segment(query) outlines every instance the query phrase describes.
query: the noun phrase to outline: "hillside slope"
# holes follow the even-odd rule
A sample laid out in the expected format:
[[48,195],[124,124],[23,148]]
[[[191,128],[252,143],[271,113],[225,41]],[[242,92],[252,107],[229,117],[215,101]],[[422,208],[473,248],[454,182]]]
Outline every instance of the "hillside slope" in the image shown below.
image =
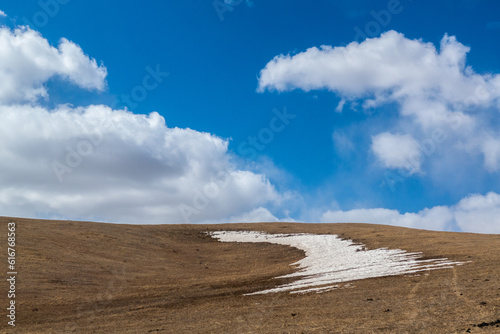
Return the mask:
[[[313,224],[279,223],[209,225],[120,225],[84,222],[48,221],[13,218],[0,218],[0,234],[5,241],[8,221],[16,222],[17,254],[16,333],[467,333],[500,333],[500,235],[435,232],[369,224]],[[468,263],[449,269],[435,270],[420,274],[373,278],[340,284],[338,289],[319,294],[313,292],[304,294],[275,293],[247,296],[243,294],[272,288],[293,280],[273,278],[294,272],[290,264],[304,258],[304,252],[292,247],[266,243],[222,243],[208,236],[207,231],[248,230],[272,233],[302,233],[333,234],[365,244],[370,249],[385,247],[423,253],[426,258],[447,258]],[[12,332],[5,319],[0,325],[1,331]],[[8,291],[7,280],[1,280],[0,291]],[[6,240],[1,254],[6,260]],[[8,305],[7,297],[2,297],[2,305]]]

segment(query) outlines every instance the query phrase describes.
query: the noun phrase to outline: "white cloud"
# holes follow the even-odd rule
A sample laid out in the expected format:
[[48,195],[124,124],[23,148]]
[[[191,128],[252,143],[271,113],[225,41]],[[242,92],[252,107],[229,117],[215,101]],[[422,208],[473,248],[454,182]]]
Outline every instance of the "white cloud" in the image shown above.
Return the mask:
[[[403,34],[391,30],[377,38],[369,39],[361,43],[354,42],[344,47],[321,46],[320,48],[313,47],[295,55],[279,55],[267,64],[260,74],[259,83],[259,91],[267,89],[282,91],[296,89],[301,89],[307,91],[317,89],[328,89],[348,98],[374,96],[376,102],[420,95],[441,97],[450,102],[472,103],[471,97],[475,97],[475,91],[479,85],[487,86],[498,85],[498,76],[482,76],[465,67],[465,58],[469,48],[459,43],[454,36],[443,36],[439,53],[433,44],[405,38]],[[498,97],[497,94],[485,98],[485,102]]]
[[253,211],[248,212],[235,216],[229,218],[227,222],[234,223],[238,223],[261,222],[276,222],[281,221],[271,213],[268,209],[261,207],[257,208],[252,210]]
[[0,10],[0,17],[7,17],[6,13],[4,11]]
[[401,214],[400,211],[381,208],[365,209],[357,209],[346,211],[337,210],[335,211],[328,211],[323,214],[320,221],[325,223],[348,222],[353,222],[372,223],[407,227],[434,230],[446,230],[453,218],[448,208],[439,206],[429,209],[425,209],[417,213],[407,213]]
[[[334,92],[342,98],[337,110],[341,111],[345,101],[360,102],[364,109],[376,108],[385,103],[395,102],[399,107],[400,120],[388,132],[409,134],[420,144],[430,139],[436,130],[444,133],[449,140],[448,144],[438,143],[426,158],[432,155],[435,160],[441,153],[452,150],[466,152],[475,157],[477,152],[483,152],[484,168],[492,173],[500,170],[496,143],[500,140],[496,130],[483,120],[478,110],[488,111],[495,118],[499,118],[497,110],[500,105],[500,74],[479,74],[466,64],[466,56],[470,48],[458,42],[454,36],[445,35],[442,39],[438,50],[433,44],[406,38],[400,33],[389,31],[376,38],[368,39],[361,43],[354,42],[344,47],[323,46],[310,48],[303,52],[293,55],[279,55],[270,61],[260,73],[258,91],[272,90],[283,91],[298,89],[306,91],[324,89]],[[398,168],[408,154],[398,157],[375,144],[373,150],[388,168]],[[377,139],[385,139],[388,147],[396,143],[382,133]],[[415,154],[415,141],[408,143]]]
[[485,165],[487,169],[491,171],[495,171],[500,169],[500,139],[488,138],[483,142],[482,147],[482,151],[484,155],[485,159]]
[[[0,185],[0,210],[7,215],[34,216],[42,214],[72,218],[141,223],[171,223],[196,222],[221,219],[249,211],[264,204],[280,202],[280,196],[264,175],[239,169],[231,162],[227,141],[213,135],[188,129],[168,128],[160,114],[138,115],[101,106],[74,109],[63,107],[50,111],[39,107],[17,106],[1,106],[0,111],[0,162]],[[263,211],[253,212],[254,217]]]
[[486,196],[475,194],[461,200],[455,208],[455,218],[458,225],[463,231],[483,233],[493,233],[500,234],[500,195],[491,191]]
[[411,174],[419,172],[421,163],[421,154],[418,142],[410,135],[391,134],[386,132],[377,135],[372,138],[372,150],[386,167],[391,168],[397,168],[406,169]]
[[96,60],[85,55],[79,46],[65,39],[61,39],[58,49],[53,47],[37,32],[25,27],[12,30],[6,27],[0,27],[0,75],[2,79],[0,83],[0,103],[34,102],[41,97],[47,97],[47,91],[44,83],[52,77],[58,77],[67,80],[80,87],[86,89],[104,90],[106,84],[105,79],[107,75],[107,69],[102,65],[98,65]]
[[133,223],[178,223],[222,220],[232,216],[244,219],[276,219],[264,206],[279,204],[283,198],[264,174],[253,172],[237,166],[228,150],[228,141],[212,134],[186,129],[168,127],[163,117],[155,112],[148,115],[134,114],[125,110],[113,110],[106,106],[73,107],[62,105],[49,110],[37,104],[39,97],[49,97],[44,83],[55,76],[68,80],[81,88],[101,90],[105,88],[106,68],[84,54],[81,48],[64,38],[55,49],[38,33],[27,28],[12,30],[0,27],[0,145],[0,210],[3,215],[29,217],[78,219]]
[[434,230],[450,230],[456,224],[463,232],[488,233],[493,233],[500,234],[500,195],[491,191],[486,195],[475,194],[465,198],[455,205],[451,206],[437,206],[414,213],[400,213],[400,211],[381,208],[365,209],[355,209],[347,211],[337,210],[324,212],[321,217],[320,221],[324,223],[334,223],[338,222],[351,223],[372,223],[407,227]]

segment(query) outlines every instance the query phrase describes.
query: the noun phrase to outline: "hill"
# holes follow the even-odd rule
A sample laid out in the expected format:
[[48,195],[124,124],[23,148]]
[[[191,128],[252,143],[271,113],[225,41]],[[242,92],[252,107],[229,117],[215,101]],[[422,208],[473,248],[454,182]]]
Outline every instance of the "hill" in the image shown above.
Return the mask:
[[[0,221],[0,229],[3,241],[2,256],[7,259],[7,222],[16,222],[16,333],[467,333],[500,333],[500,235],[489,235],[428,231],[369,224],[320,224],[274,223],[206,225],[124,225],[86,222],[34,220],[2,217]],[[293,294],[286,292],[246,295],[295,281],[297,277],[275,278],[296,272],[296,268],[289,265],[304,258],[304,251],[289,246],[267,243],[246,243],[220,242],[206,233],[216,231],[260,231],[268,233],[298,233],[331,234],[362,244],[368,249],[389,248],[421,253],[424,259],[445,258],[465,264],[448,268],[411,274],[363,279],[339,284],[337,288],[321,293],[314,292]],[[8,281],[1,280],[2,305],[7,305]],[[0,329],[5,332],[13,332],[4,316]]]

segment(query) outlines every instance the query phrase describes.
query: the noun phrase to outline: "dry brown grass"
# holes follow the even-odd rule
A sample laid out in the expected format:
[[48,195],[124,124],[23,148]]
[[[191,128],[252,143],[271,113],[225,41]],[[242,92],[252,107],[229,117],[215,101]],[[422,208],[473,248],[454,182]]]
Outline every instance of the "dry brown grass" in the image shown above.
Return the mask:
[[[0,235],[6,236],[8,220],[17,222],[17,333],[467,333],[500,333],[496,324],[478,327],[482,323],[490,324],[500,319],[500,235],[434,232],[368,224],[303,224],[281,223],[216,225],[182,225],[142,226],[0,218]],[[289,264],[303,257],[303,251],[281,245],[220,243],[203,233],[214,230],[256,230],[274,233],[292,232],[331,233],[366,244],[370,248],[387,247],[423,252],[427,258],[445,257],[458,261],[472,261],[452,269],[435,270],[419,276],[396,276],[353,281],[352,286],[320,294],[291,295],[287,293],[247,296],[242,294],[271,287],[283,282],[272,278],[292,272]],[[2,280],[0,290],[5,297],[7,290],[6,281]],[[2,331],[8,331],[6,315],[0,326]],[[6,260],[6,240],[1,253]]]

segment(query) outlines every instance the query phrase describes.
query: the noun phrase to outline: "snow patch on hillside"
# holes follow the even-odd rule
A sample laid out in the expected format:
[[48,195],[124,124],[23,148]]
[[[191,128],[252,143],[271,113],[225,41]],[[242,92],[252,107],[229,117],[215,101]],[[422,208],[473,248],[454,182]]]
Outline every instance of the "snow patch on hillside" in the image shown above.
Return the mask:
[[363,245],[355,244],[349,240],[342,240],[337,235],[297,234],[268,234],[263,232],[243,231],[219,231],[210,233],[211,236],[222,242],[264,242],[295,247],[304,251],[306,255],[303,259],[290,265],[295,266],[300,270],[277,278],[297,277],[296,281],[273,288],[253,293],[251,294],[263,294],[288,291],[292,293],[319,292],[327,291],[338,287],[334,284],[369,278],[407,274],[411,274],[424,271],[447,268],[463,264],[463,262],[451,261],[445,258],[422,260],[422,253],[411,253],[403,250],[382,248],[367,251]]

